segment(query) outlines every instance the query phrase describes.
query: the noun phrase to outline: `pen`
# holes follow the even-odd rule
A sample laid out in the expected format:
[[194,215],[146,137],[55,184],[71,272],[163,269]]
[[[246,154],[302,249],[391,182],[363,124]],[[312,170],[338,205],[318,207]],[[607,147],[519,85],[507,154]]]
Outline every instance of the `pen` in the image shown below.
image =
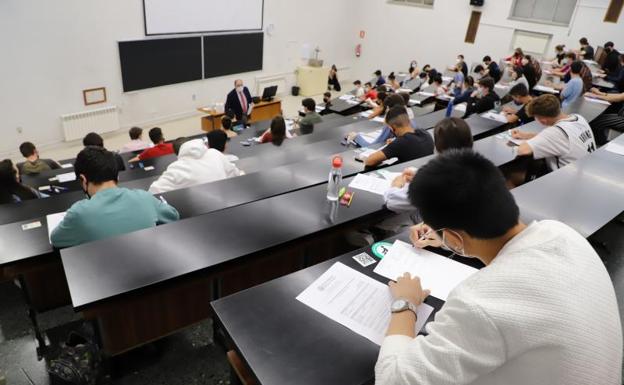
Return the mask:
[[350,207],[351,204],[353,199],[354,193],[355,192],[352,192],[349,200],[347,204],[347,207]]

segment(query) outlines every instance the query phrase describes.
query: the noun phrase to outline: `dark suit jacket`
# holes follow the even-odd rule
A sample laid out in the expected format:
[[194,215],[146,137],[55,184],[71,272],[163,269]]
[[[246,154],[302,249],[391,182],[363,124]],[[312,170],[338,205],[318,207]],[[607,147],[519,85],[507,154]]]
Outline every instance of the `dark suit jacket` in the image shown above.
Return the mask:
[[[228,93],[225,106],[225,112],[232,111],[235,115],[237,120],[242,120],[243,109],[241,105],[240,100],[237,93],[235,89],[234,89]],[[247,110],[249,113],[249,106],[252,102],[252,98],[250,93],[247,87],[244,87],[243,92],[247,100],[248,105]]]

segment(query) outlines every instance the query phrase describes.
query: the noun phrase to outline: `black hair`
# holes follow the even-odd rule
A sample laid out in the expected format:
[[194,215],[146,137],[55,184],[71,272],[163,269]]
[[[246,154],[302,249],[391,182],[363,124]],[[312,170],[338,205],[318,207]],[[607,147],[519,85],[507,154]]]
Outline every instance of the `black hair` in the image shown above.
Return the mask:
[[[405,100],[403,96],[399,94],[391,94],[386,97],[383,102],[384,106],[387,109],[385,110],[390,109],[394,107],[395,106],[405,106],[406,104]],[[409,94],[408,96],[408,101],[409,99]]]
[[102,147],[96,146],[86,146],[78,155],[74,164],[74,170],[77,177],[84,175],[87,181],[96,184],[101,184],[108,181],[117,181],[118,177],[118,170],[114,154]]
[[209,148],[215,149],[223,153],[225,150],[226,143],[228,139],[226,133],[220,130],[214,130],[206,134],[207,139]]
[[132,127],[129,131],[129,135],[131,139],[132,140],[136,140],[140,138],[142,134],[143,131],[142,128],[138,127]]
[[468,123],[463,119],[452,117],[450,118],[446,118],[436,124],[434,128],[434,142],[436,150],[441,153],[451,149],[473,148],[473,136]]
[[483,57],[483,62],[485,63],[490,62],[492,61],[490,56],[488,55],[487,55]]
[[104,145],[103,139],[99,134],[92,132],[86,135],[83,139],[83,144],[85,147],[90,146],[102,147],[103,149]]
[[189,139],[185,137],[180,137],[176,139],[175,139],[173,143],[173,149],[176,156],[179,155],[180,150],[183,144],[189,141]]
[[463,60],[465,58],[463,54],[460,54],[457,56]]
[[388,126],[395,126],[397,125],[404,126],[409,123],[409,117],[405,106],[400,105],[396,105],[388,110],[385,116],[385,121]]
[[225,130],[230,130],[232,127],[232,118],[226,115],[222,117],[221,122],[222,128]]
[[484,69],[484,68],[481,64],[475,66],[473,72],[475,73],[479,73],[483,71]]
[[458,231],[464,231],[471,236],[480,239],[490,239],[502,236],[519,223],[519,209],[506,185],[503,175],[495,165],[483,156],[471,150],[464,149],[447,151],[433,159],[419,170],[409,187],[409,197],[411,202],[419,211],[425,223],[435,229],[450,229]]
[[388,79],[391,80],[395,80],[396,78],[395,74],[393,73],[395,72],[391,72],[388,76]]
[[441,84],[443,83],[442,75],[438,73],[433,77],[433,82]]
[[149,136],[151,140],[154,144],[159,144],[164,138],[162,133],[162,129],[158,127],[155,127],[149,130]]
[[304,106],[307,110],[311,111],[315,111],[316,104],[313,98],[306,98],[302,100],[302,106]]
[[22,156],[26,158],[35,154],[36,148],[34,144],[30,142],[23,142],[19,147],[20,153],[21,151]]
[[586,37],[582,37],[579,41],[580,44],[583,45],[588,45],[589,43],[588,44],[588,39]]
[[334,63],[331,67],[331,69],[337,72],[337,68],[335,64]]
[[493,79],[490,77],[488,76],[481,79],[480,79],[478,83],[483,87],[488,88],[489,91],[492,91],[494,88],[495,83]]
[[398,94],[403,98],[404,104],[406,107],[409,103],[410,99],[410,94],[406,92],[402,92]]
[[614,43],[611,41],[608,42],[604,44],[604,48],[612,48],[614,47]]
[[431,69],[431,65],[430,64],[426,64],[423,68],[424,73],[425,72],[427,72]]
[[372,83],[370,82],[366,82],[365,85],[366,86],[372,87]]
[[471,76],[466,76],[464,80],[464,83],[468,84],[468,86],[473,87],[474,85],[474,78]]
[[357,80],[352,83],[357,86],[357,85],[361,85],[361,81],[359,80]]
[[436,69],[431,69],[428,74],[429,76],[429,84],[431,84],[436,80],[439,75],[441,81],[441,76]]
[[512,69],[512,71],[516,73],[518,79],[524,75],[524,71],[522,67],[518,66],[514,66]]
[[272,144],[280,146],[286,137],[286,124],[284,118],[281,116],[275,116],[271,122],[270,129],[271,134],[272,138]]
[[419,78],[423,79],[427,77],[429,75],[425,72],[422,72],[419,74]]
[[326,97],[330,97],[332,96],[331,92],[328,91],[323,94],[325,98]]
[[382,74],[381,70],[377,70],[373,73],[377,76],[381,76]]
[[17,173],[11,159],[6,159],[0,162],[0,204],[10,203],[14,203],[14,196],[22,200],[34,199],[38,197],[34,191],[20,183],[17,177]]
[[519,83],[515,85],[510,89],[509,94],[510,96],[525,97],[529,95],[529,91],[525,84],[521,83]]
[[580,74],[581,70],[582,71],[584,64],[582,61],[575,61],[571,64],[570,68],[571,72],[575,74]]

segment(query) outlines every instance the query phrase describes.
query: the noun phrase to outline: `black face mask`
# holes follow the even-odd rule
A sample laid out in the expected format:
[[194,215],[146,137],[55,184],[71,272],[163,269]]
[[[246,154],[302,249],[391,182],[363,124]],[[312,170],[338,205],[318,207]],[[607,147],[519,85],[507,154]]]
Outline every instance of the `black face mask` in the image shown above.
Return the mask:
[[514,104],[517,106],[521,106],[524,105],[520,102],[514,100]]
[[325,98],[323,99],[324,103],[328,103],[330,99],[329,98]]

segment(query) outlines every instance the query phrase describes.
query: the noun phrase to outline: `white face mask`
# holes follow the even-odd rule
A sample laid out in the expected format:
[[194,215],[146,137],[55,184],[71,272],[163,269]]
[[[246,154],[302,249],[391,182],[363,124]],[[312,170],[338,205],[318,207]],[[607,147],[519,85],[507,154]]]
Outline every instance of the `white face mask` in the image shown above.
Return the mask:
[[237,86],[236,89],[236,91],[240,93],[241,92],[243,92],[244,88],[243,86]]
[[459,63],[461,62],[461,59],[457,58],[459,59],[456,59],[456,62]]

